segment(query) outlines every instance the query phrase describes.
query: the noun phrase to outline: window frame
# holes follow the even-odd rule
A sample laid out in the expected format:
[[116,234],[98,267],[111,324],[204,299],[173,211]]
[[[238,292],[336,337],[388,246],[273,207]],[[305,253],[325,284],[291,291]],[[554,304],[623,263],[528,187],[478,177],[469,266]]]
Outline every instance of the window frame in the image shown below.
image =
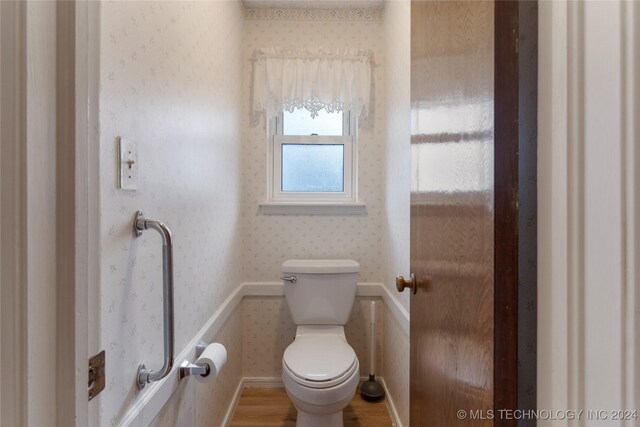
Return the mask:
[[[283,135],[283,112],[271,119],[268,124],[268,137],[269,141],[268,158],[268,203],[297,204],[301,203],[308,204],[353,204],[358,202],[357,179],[357,150],[356,119],[349,110],[343,112],[343,134],[335,136],[321,135]],[[282,169],[282,145],[290,143],[316,145],[344,145],[343,192],[283,192],[281,187]]]

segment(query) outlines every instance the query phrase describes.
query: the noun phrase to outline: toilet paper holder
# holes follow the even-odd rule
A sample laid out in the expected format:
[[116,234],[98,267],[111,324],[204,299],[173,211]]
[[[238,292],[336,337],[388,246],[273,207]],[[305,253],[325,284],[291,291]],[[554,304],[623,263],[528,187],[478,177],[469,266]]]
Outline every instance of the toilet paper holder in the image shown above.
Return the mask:
[[[199,364],[192,363],[185,359],[179,367],[179,378],[180,380],[187,376],[192,375],[199,375],[205,377],[209,375],[211,371],[210,366],[207,364],[197,365]],[[205,342],[201,341],[196,345],[195,355],[196,361],[202,354],[208,345]]]

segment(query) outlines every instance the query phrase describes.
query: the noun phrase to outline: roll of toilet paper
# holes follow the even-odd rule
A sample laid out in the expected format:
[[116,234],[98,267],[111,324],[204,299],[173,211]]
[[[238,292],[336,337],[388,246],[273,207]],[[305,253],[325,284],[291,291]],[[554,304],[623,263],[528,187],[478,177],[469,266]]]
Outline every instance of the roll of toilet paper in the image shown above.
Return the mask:
[[227,352],[225,347],[219,343],[212,343],[207,346],[204,351],[195,363],[198,365],[207,364],[210,369],[209,375],[205,376],[195,375],[198,381],[205,383],[211,381],[216,378],[220,371],[224,366],[227,360]]

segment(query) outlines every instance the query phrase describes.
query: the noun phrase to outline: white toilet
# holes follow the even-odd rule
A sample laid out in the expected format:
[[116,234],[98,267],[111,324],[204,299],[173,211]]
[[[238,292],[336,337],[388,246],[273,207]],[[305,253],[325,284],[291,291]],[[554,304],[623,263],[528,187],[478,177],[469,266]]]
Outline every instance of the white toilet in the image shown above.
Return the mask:
[[282,375],[285,388],[297,411],[296,427],[343,427],[342,411],[350,402],[356,392],[359,380],[359,364],[356,354],[345,338],[344,326],[348,319],[354,302],[359,269],[358,262],[351,260],[289,260],[283,263],[284,292],[293,320],[297,327],[295,340],[286,349],[283,356]]

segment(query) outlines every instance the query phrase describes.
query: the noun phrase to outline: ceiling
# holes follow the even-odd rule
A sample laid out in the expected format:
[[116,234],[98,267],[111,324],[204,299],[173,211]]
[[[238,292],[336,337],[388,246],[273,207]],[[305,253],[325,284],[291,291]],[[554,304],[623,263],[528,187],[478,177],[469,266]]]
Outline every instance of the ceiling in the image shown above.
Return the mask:
[[334,0],[242,0],[244,7],[250,9],[382,9],[384,6],[384,0],[342,0],[338,1]]

